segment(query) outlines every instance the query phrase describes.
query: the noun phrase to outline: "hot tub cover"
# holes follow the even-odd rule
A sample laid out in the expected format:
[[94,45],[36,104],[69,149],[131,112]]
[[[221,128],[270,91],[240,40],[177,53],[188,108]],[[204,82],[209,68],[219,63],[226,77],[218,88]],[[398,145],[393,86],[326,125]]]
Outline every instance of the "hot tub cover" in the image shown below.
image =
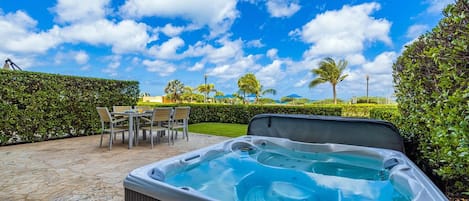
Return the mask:
[[339,117],[333,116],[329,116],[290,114],[261,114],[253,117],[250,121],[248,127],[247,135],[263,136],[285,138],[295,141],[314,143],[334,143],[373,147],[396,150],[405,153],[404,150],[403,140],[397,128],[389,122],[378,120]]

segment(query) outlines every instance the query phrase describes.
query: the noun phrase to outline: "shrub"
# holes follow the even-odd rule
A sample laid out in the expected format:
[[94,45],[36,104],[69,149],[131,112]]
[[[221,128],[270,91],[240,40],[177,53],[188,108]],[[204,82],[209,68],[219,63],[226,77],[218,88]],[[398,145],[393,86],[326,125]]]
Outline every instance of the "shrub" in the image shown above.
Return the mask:
[[137,102],[138,94],[138,82],[109,80],[58,75],[21,71],[0,70],[0,116],[2,116],[0,123],[0,144],[14,143],[17,140],[24,142],[40,141],[70,135],[74,136],[81,135],[87,135],[100,129],[99,117],[96,111],[96,106],[129,105],[133,105]]
[[[191,106],[190,123],[211,122],[234,123],[247,124],[251,118],[258,114],[268,113],[289,114],[304,114],[319,115],[340,116],[341,112],[341,107],[337,106],[296,106],[274,105],[246,105],[242,104],[236,105],[208,104],[180,104],[180,106]],[[155,107],[170,107],[179,106],[176,104],[143,103],[142,103],[138,105],[149,105]]]
[[361,103],[364,104],[368,103],[371,104],[389,104],[390,102],[391,101],[387,99],[389,98],[383,97],[375,97],[371,96],[367,98],[366,96],[361,96],[363,97],[356,97],[352,99],[352,103],[355,100],[356,103],[361,104]]
[[388,109],[397,108],[397,106],[395,105],[385,105],[367,104],[349,104],[345,105],[342,105],[342,116],[347,117],[361,117],[370,118],[370,111],[374,109],[380,108],[381,109]]
[[469,82],[469,9],[468,0],[459,0],[453,5],[449,5],[444,11],[444,17],[432,31],[422,36],[406,49],[393,66],[393,75],[396,86],[396,94],[402,119],[399,127],[406,133],[410,133],[418,143],[419,154],[416,161],[420,167],[429,173],[439,177],[440,182],[436,182],[449,195],[454,194],[458,195],[469,194],[469,168],[468,164],[469,158]]
[[[317,100],[312,102],[312,104],[334,104],[334,103],[333,99],[324,99],[322,100]],[[337,99],[337,103],[339,104],[343,104],[347,102],[343,101],[345,100]]]

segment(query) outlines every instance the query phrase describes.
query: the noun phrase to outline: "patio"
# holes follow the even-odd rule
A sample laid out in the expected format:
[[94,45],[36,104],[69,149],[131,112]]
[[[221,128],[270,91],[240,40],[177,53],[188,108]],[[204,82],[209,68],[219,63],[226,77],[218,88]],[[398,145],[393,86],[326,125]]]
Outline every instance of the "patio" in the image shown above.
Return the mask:
[[164,142],[156,145],[152,150],[149,141],[140,140],[139,145],[129,150],[126,144],[122,144],[118,138],[110,152],[107,146],[99,147],[99,135],[55,140],[43,142],[0,147],[0,190],[0,199],[5,201],[12,200],[124,200],[124,194],[123,181],[129,172],[138,167],[166,158],[213,144],[229,139],[230,138],[209,135],[190,133],[190,141],[188,142],[180,138],[171,146]]

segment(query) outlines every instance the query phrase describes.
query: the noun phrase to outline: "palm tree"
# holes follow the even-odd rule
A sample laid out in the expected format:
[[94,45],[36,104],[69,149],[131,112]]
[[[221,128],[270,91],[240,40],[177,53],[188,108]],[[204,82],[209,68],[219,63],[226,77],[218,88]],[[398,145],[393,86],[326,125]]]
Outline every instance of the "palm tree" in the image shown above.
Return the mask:
[[201,93],[206,94],[207,98],[211,92],[217,92],[213,83],[209,83],[211,84],[202,84],[198,86],[197,86],[196,90]]
[[182,93],[183,93],[184,89],[184,84],[178,80],[170,80],[165,88],[164,92],[169,95],[170,95],[173,100],[174,101],[176,102],[179,98]]
[[147,97],[145,96],[150,96],[150,93],[146,92],[140,92],[139,97],[140,98]]
[[257,103],[258,99],[267,94],[277,95],[275,94],[277,93],[275,89],[271,88],[265,89],[264,90],[262,85],[261,84],[259,89],[256,93],[256,101]]
[[260,88],[260,84],[255,75],[251,73],[247,73],[238,80],[238,82],[239,92],[243,94],[243,103],[245,103],[246,94],[258,94]]
[[313,88],[319,84],[327,82],[331,83],[333,90],[333,96],[334,104],[337,104],[336,95],[336,85],[345,79],[348,75],[348,74],[343,75],[343,70],[347,67],[348,63],[347,61],[342,59],[337,64],[334,59],[328,57],[324,59],[319,63],[319,68],[313,69],[310,71],[314,74],[319,76],[317,77],[309,83],[309,88]]
[[194,92],[193,94],[194,89],[192,87],[188,86],[184,86],[183,91],[182,98],[187,101],[188,99],[190,103],[191,102],[192,102],[194,98]]

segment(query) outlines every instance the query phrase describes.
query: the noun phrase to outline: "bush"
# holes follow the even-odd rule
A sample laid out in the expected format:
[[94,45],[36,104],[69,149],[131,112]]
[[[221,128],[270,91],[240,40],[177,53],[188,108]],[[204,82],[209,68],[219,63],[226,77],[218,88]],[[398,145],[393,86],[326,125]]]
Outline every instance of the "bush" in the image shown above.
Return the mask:
[[[179,106],[190,106],[191,108],[190,118],[189,123],[212,122],[233,123],[244,124],[248,124],[251,118],[258,114],[268,113],[287,114],[304,114],[319,115],[340,116],[341,112],[341,106],[296,106],[274,105],[233,105],[211,104],[180,104]],[[171,107],[178,106],[177,104],[142,103],[138,105],[149,105],[155,107]]]
[[342,116],[347,117],[361,117],[370,118],[370,111],[374,109],[395,109],[398,107],[395,105],[386,105],[366,104],[349,104],[347,105],[342,105]]
[[370,118],[373,119],[378,119],[387,121],[392,123],[397,126],[400,125],[400,119],[401,119],[399,111],[398,110],[396,105],[395,107],[383,108],[372,108],[370,111]]
[[[312,104],[334,104],[334,103],[333,99],[324,99],[322,100],[317,100],[312,102]],[[344,100],[338,99],[337,100],[337,104],[345,104],[346,102]]]
[[359,104],[368,104],[366,103],[373,104],[388,104],[391,102],[385,97],[373,97],[371,96],[367,98],[368,97],[364,96],[362,97],[358,97],[352,99],[353,102],[353,99],[355,99],[356,103]]
[[469,122],[469,54],[469,6],[467,0],[459,0],[453,5],[449,5],[444,11],[444,17],[432,31],[422,36],[406,49],[393,66],[393,75],[396,86],[396,94],[402,119],[399,127],[406,133],[410,133],[418,143],[417,164],[428,173],[438,177],[440,181],[435,182],[449,195],[454,194],[459,196],[464,194],[469,195]]
[[96,111],[96,106],[129,105],[133,105],[137,102],[138,94],[138,82],[109,80],[67,76],[21,71],[0,70],[0,116],[2,116],[0,123],[0,144],[16,143],[16,141],[25,142],[39,141],[71,135],[74,136],[83,135],[87,135],[100,129],[100,123],[98,114]]

